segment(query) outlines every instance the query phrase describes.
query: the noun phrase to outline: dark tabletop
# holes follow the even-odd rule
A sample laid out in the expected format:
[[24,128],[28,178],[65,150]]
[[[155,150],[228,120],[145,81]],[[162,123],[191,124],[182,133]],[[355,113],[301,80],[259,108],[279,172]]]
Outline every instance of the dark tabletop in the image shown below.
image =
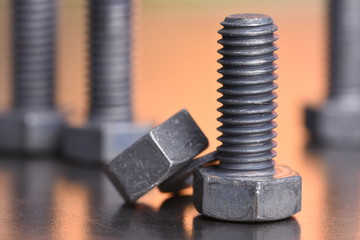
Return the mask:
[[358,152],[328,151],[306,152],[308,160],[307,164],[314,168],[310,171],[298,168],[304,180],[303,199],[303,211],[291,218],[281,221],[266,223],[232,223],[213,220],[200,216],[192,205],[191,189],[186,190],[179,196],[164,195],[155,189],[143,198],[134,206],[130,206],[125,203],[103,174],[101,168],[85,168],[64,162],[60,159],[40,158],[2,158],[0,162],[0,235],[7,239],[196,239],[359,239],[359,213],[360,179],[359,174],[360,164]]

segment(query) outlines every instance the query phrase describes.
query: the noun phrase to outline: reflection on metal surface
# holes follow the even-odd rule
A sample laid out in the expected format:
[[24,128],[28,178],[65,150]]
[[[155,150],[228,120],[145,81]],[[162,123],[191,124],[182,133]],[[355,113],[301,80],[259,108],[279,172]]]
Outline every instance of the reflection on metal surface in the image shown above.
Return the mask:
[[237,223],[229,222],[217,221],[207,218],[199,216],[194,219],[194,239],[205,239],[209,240],[214,239],[228,239],[265,240],[296,240],[300,239],[300,226],[295,218],[289,218],[284,220],[268,223]]
[[83,169],[76,166],[67,165],[59,161],[48,159],[0,159],[0,236],[8,236],[12,239],[25,239],[25,238],[70,240],[95,239],[161,239],[212,239],[220,238],[227,239],[233,238],[243,239],[358,239],[360,217],[359,213],[360,181],[360,152],[337,152],[329,150],[311,154],[312,160],[298,166],[306,184],[304,190],[304,211],[292,218],[277,222],[262,224],[246,224],[215,221],[199,216],[193,206],[191,196],[176,196],[166,199],[167,194],[160,194],[157,190],[151,193],[138,204],[134,206],[127,205],[100,169],[94,168]]
[[[53,159],[27,159],[7,159],[7,163],[1,162],[1,167],[6,169],[10,175],[11,181],[7,194],[10,201],[2,203],[2,206],[7,206],[12,210],[2,214],[6,215],[10,225],[10,231],[9,235],[14,239],[27,239],[31,238],[42,239],[49,239],[53,237],[54,222],[53,201],[52,203],[53,189],[58,173],[58,167]],[[1,208],[1,212],[5,209]]]
[[342,239],[359,239],[359,231],[360,213],[359,215],[360,208],[359,204],[360,198],[360,151],[337,151],[328,149],[320,151],[319,156],[324,164],[327,181],[327,185],[325,191],[327,203],[324,212],[322,224],[327,230],[325,233],[324,238],[329,240]]

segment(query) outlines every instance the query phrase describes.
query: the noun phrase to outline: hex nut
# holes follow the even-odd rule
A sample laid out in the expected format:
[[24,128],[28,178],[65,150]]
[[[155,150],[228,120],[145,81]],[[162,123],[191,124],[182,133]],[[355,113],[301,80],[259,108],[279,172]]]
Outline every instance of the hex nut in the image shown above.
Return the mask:
[[217,151],[214,151],[203,156],[192,160],[185,166],[178,171],[163,182],[158,186],[160,191],[164,193],[172,192],[175,193],[179,192],[179,191],[188,187],[192,186],[193,182],[193,172],[196,168],[212,162],[216,160]]
[[119,122],[108,122],[106,123],[88,124],[81,128],[73,127],[69,127],[65,130],[62,149],[65,157],[72,161],[85,164],[94,165],[104,164],[109,162],[121,152],[135,142],[139,138],[150,131],[151,129],[149,125],[136,125],[130,122],[129,123]]
[[4,152],[34,154],[46,154],[55,151],[58,147],[60,139],[60,133],[64,125],[64,118],[58,111],[28,111],[14,110],[9,112],[5,113],[0,116],[0,151]]
[[208,146],[208,140],[186,110],[182,110],[163,123],[152,130],[120,154],[105,167],[105,172],[118,190],[128,203],[133,203],[139,198],[150,190],[158,185],[184,166]]
[[197,210],[202,214],[206,216],[218,219],[230,221],[253,222],[269,221],[283,219],[291,216],[301,210],[301,179],[300,175],[291,169],[285,166],[277,165],[275,168],[276,172],[273,177],[239,177],[237,172],[226,172],[218,168],[218,166],[211,166],[196,169],[194,173],[194,204]]

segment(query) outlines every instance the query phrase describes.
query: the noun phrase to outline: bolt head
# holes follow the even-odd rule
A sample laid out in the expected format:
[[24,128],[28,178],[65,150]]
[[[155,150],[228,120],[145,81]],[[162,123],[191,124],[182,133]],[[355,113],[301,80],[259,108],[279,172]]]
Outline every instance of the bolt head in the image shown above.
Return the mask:
[[106,173],[127,202],[132,203],[149,191],[164,181],[188,163],[208,146],[208,142],[205,136],[188,113],[183,110],[152,130],[120,154],[104,168]]
[[330,100],[315,114],[317,114],[315,126],[317,130],[319,140],[326,145],[343,148],[360,148],[360,130],[359,126],[360,118],[360,108],[358,99],[354,100],[350,98],[345,98],[343,99],[338,99]]
[[139,138],[150,131],[150,125],[136,125],[132,123],[110,123],[87,124],[86,126],[80,128],[74,127],[68,127],[65,131],[63,142],[63,153],[68,159],[79,163],[93,165],[98,165],[110,162],[117,155],[132,144]]
[[58,112],[54,111],[26,111],[15,110],[5,113],[0,116],[0,151],[7,152],[33,154],[46,154],[54,151],[58,147],[60,131],[63,128],[64,122],[63,116]]
[[237,172],[226,172],[217,166],[213,166],[198,168],[194,173],[194,204],[197,210],[202,214],[206,216],[218,219],[230,221],[251,222],[272,221],[287,218],[300,211],[301,207],[301,178],[299,174],[287,167],[278,165],[276,168],[276,174],[272,177],[245,177],[237,176]]

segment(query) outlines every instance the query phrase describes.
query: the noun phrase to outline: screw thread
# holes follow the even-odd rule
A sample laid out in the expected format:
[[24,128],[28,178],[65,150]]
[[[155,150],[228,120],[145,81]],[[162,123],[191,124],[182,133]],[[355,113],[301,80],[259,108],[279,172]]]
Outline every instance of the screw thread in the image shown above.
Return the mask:
[[217,129],[223,134],[217,139],[223,143],[218,148],[218,160],[220,160],[220,168],[240,171],[239,174],[251,176],[265,176],[274,174],[274,159],[276,152],[272,150],[277,146],[273,138],[277,136],[273,130],[276,126],[274,120],[277,116],[274,110],[277,106],[273,101],[278,96],[273,92],[278,86],[272,82],[278,78],[274,72],[278,67],[273,63],[277,58],[276,52],[277,46],[273,43],[279,38],[274,33],[277,29],[271,18],[265,15],[249,14],[229,15],[221,24],[224,28],[219,31],[223,38],[217,42],[224,46],[218,52],[224,56],[217,61],[223,66],[217,71],[224,76],[217,81],[223,85],[218,91],[223,95],[217,100],[223,105],[217,110],[223,115],[218,119],[223,125]]
[[12,59],[13,63],[12,73],[14,82],[13,87],[13,107],[19,109],[31,110],[38,109],[50,109],[54,107],[54,92],[55,70],[55,50],[56,0],[12,0],[12,23],[13,55]]
[[104,121],[131,121],[132,117],[130,87],[131,70],[130,65],[130,44],[131,40],[130,27],[130,12],[131,4],[130,0],[89,0],[89,26],[90,64],[90,119]]

